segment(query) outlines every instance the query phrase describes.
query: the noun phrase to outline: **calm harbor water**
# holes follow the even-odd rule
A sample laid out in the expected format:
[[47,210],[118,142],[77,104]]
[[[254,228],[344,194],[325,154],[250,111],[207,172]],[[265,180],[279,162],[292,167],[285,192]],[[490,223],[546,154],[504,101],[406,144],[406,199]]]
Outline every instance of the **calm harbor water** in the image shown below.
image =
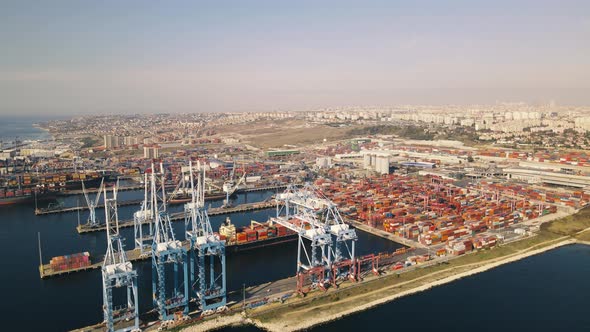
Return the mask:
[[[0,208],[0,239],[4,245],[0,257],[4,265],[0,278],[4,292],[5,300],[1,301],[0,308],[10,319],[3,322],[4,326],[10,326],[15,330],[26,330],[63,331],[102,322],[101,270],[94,270],[41,280],[38,271],[39,257],[37,245],[37,232],[41,233],[43,263],[47,263],[51,257],[85,251],[95,254],[104,254],[106,247],[106,237],[104,232],[99,232],[79,235],[75,230],[78,218],[76,213],[70,213],[39,216],[34,215],[34,206],[20,205]],[[296,266],[296,241],[268,247],[227,254],[227,281],[229,290],[240,290],[244,282],[248,286],[263,283],[294,275]],[[140,311],[145,312],[152,308],[151,261],[134,262],[134,267],[138,270]],[[359,231],[358,255],[376,252],[395,250],[400,245]],[[250,220],[265,221],[276,212],[273,208],[254,212],[230,215],[232,222],[238,226],[249,225]],[[238,195],[235,203],[262,201],[274,192],[256,192]],[[119,208],[119,216],[121,220],[131,219],[133,212],[139,207],[128,206]],[[133,248],[133,228],[121,229],[127,249]],[[142,191],[120,192],[120,200],[143,198]],[[84,199],[81,195],[63,198],[66,205],[75,206],[78,200],[83,204]],[[173,222],[176,237],[183,240],[183,222]],[[226,216],[211,216],[212,227],[217,230]],[[87,211],[80,213],[80,220],[84,223],[88,215]],[[104,210],[98,209],[96,215],[104,221]],[[182,205],[171,206],[172,211],[182,210]],[[211,206],[218,206],[221,202],[211,202]]]
[[[520,332],[525,331],[590,331],[590,318],[588,307],[590,292],[590,247],[583,245],[571,245],[563,247],[482,273],[434,288],[428,291],[408,296],[366,311],[348,316],[336,321],[312,328],[311,331],[361,331],[369,327],[380,327],[386,330],[423,331],[453,331],[457,332],[488,331]],[[226,328],[219,331],[236,332],[251,332],[260,331],[253,326],[236,328]]]

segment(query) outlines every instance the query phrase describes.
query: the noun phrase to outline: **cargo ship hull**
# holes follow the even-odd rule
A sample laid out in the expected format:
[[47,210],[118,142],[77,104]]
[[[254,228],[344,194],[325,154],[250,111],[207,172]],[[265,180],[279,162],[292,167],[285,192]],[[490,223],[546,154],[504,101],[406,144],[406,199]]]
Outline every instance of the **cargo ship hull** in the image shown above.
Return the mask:
[[[193,199],[188,195],[175,195],[177,196],[173,196],[173,198],[169,198],[167,201],[171,204],[178,204],[187,203],[191,201]],[[212,194],[206,194],[205,196],[205,200],[220,200],[226,198],[225,194],[214,193]]]
[[[21,204],[29,204],[35,202],[35,194],[7,197],[0,197],[0,206],[7,206]],[[37,202],[42,202],[55,200],[56,195],[52,193],[43,193],[41,194],[37,194],[37,199],[36,197]]]
[[249,250],[263,247],[275,245],[288,242],[294,242],[297,238],[297,234],[289,234],[283,236],[270,238],[266,239],[243,243],[234,243],[226,244],[226,252],[237,252]]
[[6,206],[10,205],[23,204],[30,203],[34,202],[34,196],[30,195],[26,196],[10,197],[4,198],[0,198],[0,206]]

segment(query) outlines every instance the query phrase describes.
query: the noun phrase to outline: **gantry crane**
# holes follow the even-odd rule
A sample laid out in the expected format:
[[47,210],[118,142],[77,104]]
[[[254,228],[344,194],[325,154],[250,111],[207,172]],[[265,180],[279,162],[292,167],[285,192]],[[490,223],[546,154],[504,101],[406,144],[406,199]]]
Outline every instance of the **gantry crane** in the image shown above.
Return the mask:
[[[317,209],[313,206],[305,204],[305,197],[302,197],[303,192],[299,191],[295,186],[289,185],[284,193],[277,195],[277,214],[275,218],[271,218],[272,222],[285,226],[298,234],[298,245],[296,274],[297,278],[297,288],[298,292],[303,293],[303,278],[307,275],[312,275],[312,282],[321,288],[325,288],[326,278],[326,273],[331,270],[332,260],[330,247],[332,243],[331,236],[321,224],[315,211]],[[308,239],[311,243],[311,256],[308,252],[303,239]]]
[[[107,198],[107,192],[104,188],[105,218],[107,229],[107,249],[102,268],[103,298],[103,310],[107,331],[111,332],[114,331],[139,331],[138,295],[137,284],[137,272],[133,270],[132,263],[127,260],[121,237],[119,233],[119,227],[117,207],[117,186],[114,187],[112,198]],[[126,288],[126,304],[116,307],[114,303],[113,294],[113,290],[119,288]],[[119,324],[120,328],[115,330],[115,324]],[[132,321],[131,325],[127,322]]]
[[[133,214],[134,226],[135,249],[140,251],[140,255],[144,256],[150,254],[150,251],[153,240],[154,231],[153,220],[156,214],[158,200],[154,168],[153,163],[151,169],[149,177],[147,171],[144,174],[144,199],[139,210]],[[147,225],[146,230],[144,230],[144,225]]]
[[100,224],[99,220],[97,219],[95,211],[101,196],[104,186],[104,178],[103,178],[95,198],[93,202],[90,198],[85,188],[84,181],[81,181],[84,196],[87,203],[88,208],[89,212],[89,216],[87,221],[87,225],[91,227],[98,227]]
[[[179,240],[176,240],[168,213],[165,206],[165,173],[161,163],[158,181],[154,180],[152,183],[161,188],[162,196],[162,205],[158,207],[154,220],[155,230],[152,245],[152,272],[153,302],[159,314],[159,318],[163,321],[171,320],[174,316],[175,312],[182,312],[184,315],[188,314],[189,296],[189,288],[187,251]],[[166,284],[167,276],[172,273],[173,283]],[[157,206],[157,198],[155,194],[152,197],[152,206]],[[152,167],[152,173],[156,179],[155,171]],[[151,193],[155,190],[154,186]]]
[[[185,234],[190,243],[190,250],[189,254],[191,271],[190,277],[192,293],[196,298],[204,314],[213,310],[222,311],[226,309],[226,292],[225,241],[221,240],[218,235],[213,232],[205,205],[205,169],[198,163],[197,168],[197,182],[194,181],[194,175],[191,162],[189,162],[189,169],[192,201],[185,204]],[[215,269],[218,264],[218,270]]]
[[[297,188],[293,186],[289,186],[284,193],[278,195],[277,201],[282,203],[282,207],[277,206],[277,216],[274,221],[298,233],[299,237],[297,275],[308,273],[323,277],[325,280],[318,280],[320,287],[324,287],[323,281],[328,281],[335,285],[338,278],[347,276],[352,279],[356,279],[355,250],[355,244],[358,238],[355,231],[345,224],[335,204],[327,198],[315,187],[307,183],[303,188]],[[303,237],[311,241],[311,258],[308,254],[303,241]],[[307,265],[302,259],[302,251],[307,259]],[[298,284],[298,290],[301,291],[302,284]]]
[[229,180],[224,182],[222,188],[223,192],[227,193],[226,194],[226,198],[223,205],[225,206],[229,206],[230,205],[229,198],[238,190],[239,186],[245,183],[245,179],[246,175],[245,169],[244,167],[244,172],[240,178],[237,182],[234,181],[234,177],[236,165],[235,161],[232,168],[232,170],[229,176]]

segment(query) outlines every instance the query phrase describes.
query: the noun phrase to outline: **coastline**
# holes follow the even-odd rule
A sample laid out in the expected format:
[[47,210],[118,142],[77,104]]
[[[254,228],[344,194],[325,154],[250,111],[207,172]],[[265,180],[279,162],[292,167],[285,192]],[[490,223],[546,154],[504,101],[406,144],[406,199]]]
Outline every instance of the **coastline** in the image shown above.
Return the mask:
[[43,127],[37,123],[33,123],[32,126],[32,127],[37,129],[43,131],[43,134],[41,134],[47,136],[45,137],[40,137],[36,139],[47,140],[54,140],[54,138],[50,130],[44,127]]
[[273,332],[286,331],[297,331],[307,329],[339,319],[345,316],[364,311],[372,308],[395,300],[402,297],[429,290],[434,287],[446,284],[467,277],[490,270],[497,267],[514,262],[539,254],[564,246],[579,243],[574,239],[568,239],[545,247],[507,256],[488,263],[483,263],[483,265],[475,268],[468,271],[459,273],[455,275],[441,278],[424,285],[412,288],[393,295],[387,296],[380,299],[366,303],[355,308],[345,310],[339,313],[325,316],[320,319],[315,318],[307,321],[301,321],[297,324],[289,325],[282,323],[262,323],[255,320],[254,325],[262,329]]
[[492,259],[487,262],[472,263],[464,266],[455,267],[431,273],[421,277],[388,287],[393,288],[412,283],[424,278],[432,277],[437,274],[463,267],[476,266],[472,269],[449,276],[444,276],[436,279],[425,284],[413,287],[395,294],[389,295],[343,311],[333,314],[322,315],[320,319],[315,317],[304,320],[282,320],[279,322],[262,322],[255,318],[245,318],[240,314],[224,317],[219,317],[209,321],[182,329],[181,331],[191,332],[202,331],[210,331],[230,326],[239,326],[249,324],[253,325],[260,329],[273,332],[286,331],[297,331],[307,329],[331,322],[346,316],[364,311],[395,300],[402,297],[414,294],[467,277],[493,269],[500,266],[514,262],[549,251],[564,246],[575,244],[579,244],[590,245],[590,242],[577,240],[566,235],[565,237],[548,241],[549,243],[559,241],[536,249],[535,246],[525,249],[520,252],[497,258]]

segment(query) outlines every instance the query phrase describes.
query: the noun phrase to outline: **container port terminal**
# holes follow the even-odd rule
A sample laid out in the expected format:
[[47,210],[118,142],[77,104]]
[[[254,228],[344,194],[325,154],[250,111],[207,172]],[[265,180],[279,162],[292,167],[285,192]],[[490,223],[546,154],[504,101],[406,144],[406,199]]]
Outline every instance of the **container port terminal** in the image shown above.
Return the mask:
[[[104,134],[105,145],[80,157],[21,160],[2,173],[2,196],[8,204],[30,204],[30,197],[40,198],[33,211],[35,218],[74,221],[78,218],[76,240],[106,239],[106,248],[78,245],[76,250],[56,252],[40,232],[38,272],[43,281],[84,278],[100,269],[103,292],[103,322],[81,330],[159,330],[235,313],[271,310],[277,303],[305,302],[319,294],[337,293],[393,276],[441,264],[536,237],[542,224],[568,216],[587,207],[590,197],[587,181],[590,171],[587,154],[534,149],[526,152],[496,147],[470,147],[456,142],[407,140],[390,135],[358,136],[304,144],[287,144],[281,148],[255,147],[242,136],[230,134],[195,140],[185,146],[145,143],[143,157],[129,153],[136,147],[116,147],[113,134]],[[237,289],[235,279],[230,286],[227,274],[236,274],[236,259],[244,251],[255,257],[275,248],[293,248],[293,276]],[[365,234],[396,246],[388,252],[375,250]],[[234,225],[231,219],[252,211],[264,213],[264,219],[254,218]],[[151,294],[148,307],[136,303]],[[121,298],[119,287],[127,288],[127,297]],[[262,274],[267,267],[256,264]],[[216,216],[214,228],[209,217]]]
[[151,1],[146,5],[128,1],[94,1],[90,8],[77,1],[24,1],[0,7],[0,125],[0,251],[3,319],[0,331],[85,332],[342,332],[368,329],[465,332],[590,331],[590,100],[590,0],[534,1],[412,1],[233,1],[230,6],[221,1]]
[[[409,271],[417,264],[424,266],[436,264],[485,248],[517,240],[523,236],[530,236],[530,231],[516,231],[517,227],[533,226],[538,219],[558,212],[558,205],[553,202],[543,203],[553,192],[538,193],[537,200],[523,200],[514,195],[526,193],[527,187],[502,188],[498,183],[480,181],[474,186],[455,186],[451,180],[429,175],[416,178],[391,175],[353,181],[347,186],[336,180],[338,174],[316,180],[313,184],[302,187],[288,186],[285,192],[276,195],[276,201],[238,205],[234,209],[243,209],[257,206],[264,208],[276,206],[278,216],[268,221],[282,228],[285,239],[275,240],[272,245],[294,240],[307,238],[324,251],[329,241],[322,223],[317,223],[310,211],[327,210],[323,222],[329,222],[330,215],[334,220],[329,229],[341,233],[340,238],[351,241],[352,251],[340,256],[338,264],[331,262],[331,269],[319,268],[322,258],[312,253],[311,259],[298,256],[298,265],[310,267],[298,272],[297,277],[249,288],[249,302],[241,305],[252,308],[291,297],[293,293],[305,294],[315,289],[328,289],[349,278],[356,282],[393,271],[397,273]],[[70,256],[53,257],[49,264],[42,264],[39,268],[41,278],[54,277],[103,267],[104,256],[95,257],[97,263],[92,263],[87,252]],[[394,253],[354,257],[355,236],[348,224],[377,235],[411,247]],[[251,248],[264,247],[269,235],[265,227],[262,240],[260,230],[254,231],[258,223],[252,222],[251,227],[242,233],[220,231],[214,236],[225,241],[226,252],[231,252],[232,246],[239,246],[241,241],[252,243]],[[154,252],[140,248],[125,251],[126,260],[132,262],[149,258]],[[227,294],[223,303],[227,303],[223,310],[229,312],[241,309],[235,294]],[[188,219],[191,209],[166,216],[167,221]],[[188,311],[179,318],[164,320],[163,327],[191,319]],[[232,207],[210,208],[208,214],[231,212]],[[191,251],[191,238],[179,242],[181,250]],[[134,226],[134,221],[117,222],[117,228]],[[581,196],[576,204],[584,205],[587,197]],[[155,222],[150,219],[141,221],[140,226]],[[96,227],[106,231],[110,226],[104,225]],[[156,203],[158,196],[154,194],[151,201]],[[260,294],[264,288],[271,291]],[[100,207],[90,204],[89,209]],[[112,202],[115,210],[119,204]],[[312,232],[314,226],[322,225]],[[306,251],[304,245],[298,250]],[[328,271],[332,277],[325,276]]]

